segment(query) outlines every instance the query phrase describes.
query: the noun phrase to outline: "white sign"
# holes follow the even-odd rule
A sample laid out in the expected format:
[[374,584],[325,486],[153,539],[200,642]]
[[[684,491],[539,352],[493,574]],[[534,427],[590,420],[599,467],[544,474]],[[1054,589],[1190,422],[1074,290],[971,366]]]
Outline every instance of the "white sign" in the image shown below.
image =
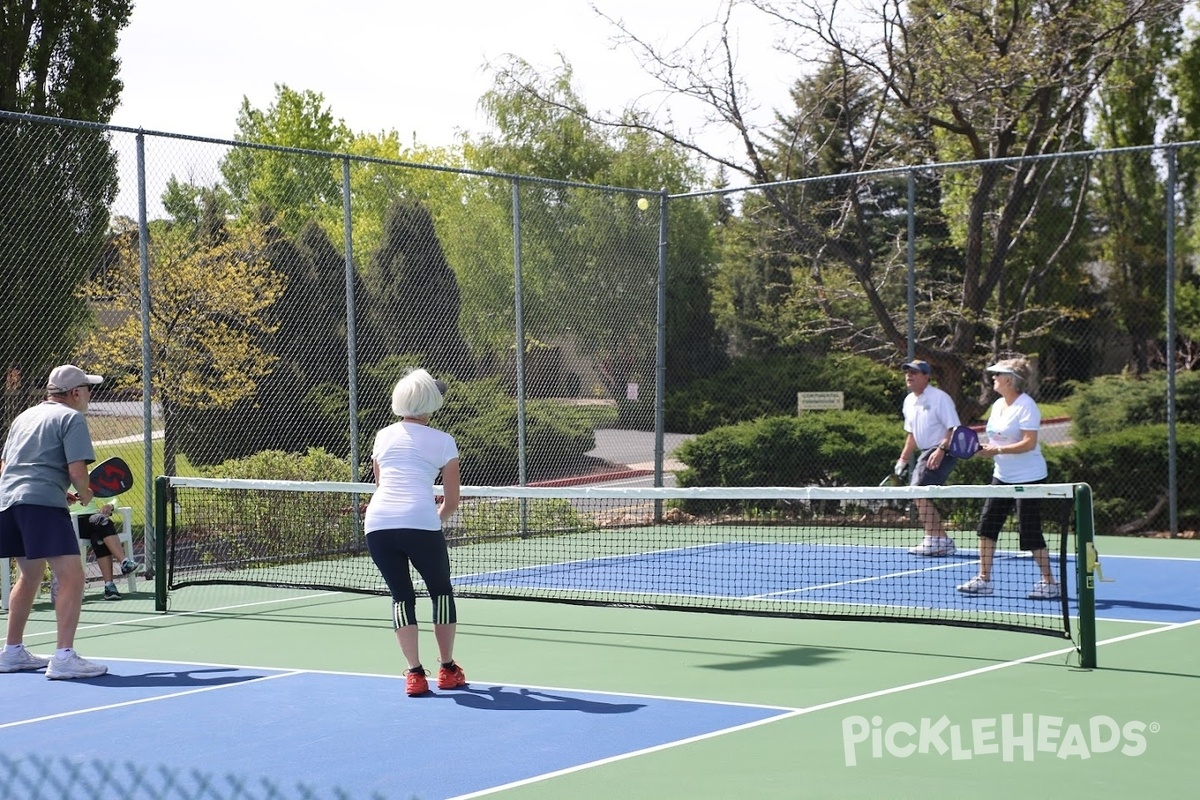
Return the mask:
[[798,414],[811,410],[844,410],[844,392],[798,392]]

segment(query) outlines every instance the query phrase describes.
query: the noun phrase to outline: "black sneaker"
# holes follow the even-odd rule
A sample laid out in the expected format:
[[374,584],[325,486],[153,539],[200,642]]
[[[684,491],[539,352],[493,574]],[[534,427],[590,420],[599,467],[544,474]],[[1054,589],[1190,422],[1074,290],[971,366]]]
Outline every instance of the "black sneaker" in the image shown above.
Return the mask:
[[105,583],[104,590],[104,600],[118,600],[122,599],[114,582]]
[[122,575],[127,575],[134,572],[139,566],[137,562],[127,557],[121,564],[121,571]]

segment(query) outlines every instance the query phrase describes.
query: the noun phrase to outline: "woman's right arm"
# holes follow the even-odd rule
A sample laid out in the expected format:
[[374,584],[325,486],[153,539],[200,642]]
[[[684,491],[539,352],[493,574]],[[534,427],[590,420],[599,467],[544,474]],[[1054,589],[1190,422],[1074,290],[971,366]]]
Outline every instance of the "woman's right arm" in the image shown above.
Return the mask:
[[442,501],[438,509],[439,518],[444,524],[456,512],[460,501],[460,478],[459,461],[456,457],[445,464],[442,469],[442,482],[443,490]]

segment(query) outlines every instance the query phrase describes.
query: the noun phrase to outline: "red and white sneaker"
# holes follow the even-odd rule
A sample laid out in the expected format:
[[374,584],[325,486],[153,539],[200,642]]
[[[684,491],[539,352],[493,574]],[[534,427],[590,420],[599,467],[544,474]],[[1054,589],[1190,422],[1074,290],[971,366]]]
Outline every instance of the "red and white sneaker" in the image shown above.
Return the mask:
[[406,694],[409,696],[415,696],[427,693],[430,689],[424,668],[419,667],[415,669],[411,669],[406,672]]
[[439,669],[437,684],[438,689],[456,689],[467,685],[467,681],[463,670],[458,664],[454,663],[448,668],[444,666]]

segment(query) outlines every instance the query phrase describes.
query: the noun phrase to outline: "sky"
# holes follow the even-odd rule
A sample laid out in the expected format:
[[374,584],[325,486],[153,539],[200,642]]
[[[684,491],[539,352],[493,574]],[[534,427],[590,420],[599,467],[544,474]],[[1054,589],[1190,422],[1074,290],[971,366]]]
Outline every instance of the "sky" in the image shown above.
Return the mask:
[[[255,108],[266,109],[274,100],[276,83],[322,94],[333,115],[357,133],[399,132],[401,142],[436,146],[452,143],[457,131],[482,132],[487,127],[477,108],[479,98],[492,86],[491,64],[512,53],[548,73],[557,64],[560,51],[575,68],[577,92],[592,110],[618,110],[655,88],[630,51],[613,47],[617,29],[593,10],[593,6],[657,45],[676,47],[721,15],[725,0],[402,0],[137,0],[129,24],[121,34],[118,55],[124,87],[113,125],[225,139],[234,138],[238,111],[244,96]],[[740,70],[750,78],[764,115],[783,102],[795,68],[771,49],[778,32],[764,16],[736,11]],[[698,108],[674,107],[674,117],[689,128],[699,124]]]

